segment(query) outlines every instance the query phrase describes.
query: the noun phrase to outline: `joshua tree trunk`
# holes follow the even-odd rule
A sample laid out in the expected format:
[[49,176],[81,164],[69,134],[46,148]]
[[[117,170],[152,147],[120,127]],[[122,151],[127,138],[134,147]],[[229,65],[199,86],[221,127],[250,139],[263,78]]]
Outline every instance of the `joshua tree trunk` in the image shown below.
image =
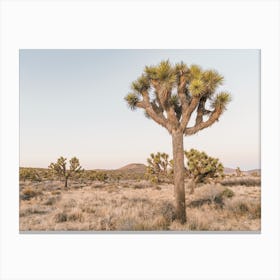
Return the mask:
[[65,188],[68,188],[68,177],[66,177],[65,180]]
[[186,222],[185,199],[184,175],[184,156],[183,137],[183,133],[179,131],[176,131],[172,133],[173,154],[174,166],[174,191],[175,195],[176,211],[176,216],[179,221],[183,224]]

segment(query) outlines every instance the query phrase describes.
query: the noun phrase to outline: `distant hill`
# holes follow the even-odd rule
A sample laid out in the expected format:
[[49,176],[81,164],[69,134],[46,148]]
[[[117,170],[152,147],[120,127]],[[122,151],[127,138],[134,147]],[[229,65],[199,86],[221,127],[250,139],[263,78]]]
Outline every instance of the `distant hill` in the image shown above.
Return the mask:
[[[253,173],[261,173],[261,169],[253,169],[251,170],[246,170],[248,171],[244,170],[240,170],[245,174],[248,174],[249,175]],[[224,169],[224,173],[227,174],[231,174],[236,172],[235,170],[237,169],[225,167]]]
[[245,172],[249,174],[256,173],[262,174],[261,173],[261,169],[252,169],[254,170],[249,170]]
[[133,164],[129,164],[122,167],[118,169],[117,170],[117,171],[121,171],[137,173],[145,173],[146,171],[146,165],[137,163],[131,163]]
[[230,174],[235,173],[235,169],[226,167],[224,167],[224,173],[226,174]]

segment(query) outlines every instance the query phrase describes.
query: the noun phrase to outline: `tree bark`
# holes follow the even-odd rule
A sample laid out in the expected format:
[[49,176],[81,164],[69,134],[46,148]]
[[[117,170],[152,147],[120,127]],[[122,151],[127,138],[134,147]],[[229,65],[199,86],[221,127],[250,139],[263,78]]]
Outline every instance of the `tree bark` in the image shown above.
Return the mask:
[[65,188],[68,188],[68,177],[66,177],[65,180]]
[[184,157],[183,136],[183,132],[179,131],[176,131],[172,133],[173,154],[174,166],[174,187],[175,201],[176,213],[176,217],[183,225],[186,221],[185,196],[184,177]]

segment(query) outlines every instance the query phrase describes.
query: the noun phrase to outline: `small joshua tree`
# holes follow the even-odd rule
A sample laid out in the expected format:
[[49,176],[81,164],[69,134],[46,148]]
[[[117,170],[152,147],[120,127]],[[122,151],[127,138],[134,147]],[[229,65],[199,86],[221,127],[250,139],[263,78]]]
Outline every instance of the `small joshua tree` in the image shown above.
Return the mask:
[[[216,70],[202,70],[199,66],[193,65],[189,67],[183,62],[173,65],[168,61],[163,61],[155,66],[146,66],[143,73],[137,80],[132,83],[132,91],[125,98],[128,105],[132,110],[139,108],[144,110],[146,116],[165,128],[172,137],[173,156],[174,164],[174,179],[176,211],[176,218],[182,223],[186,222],[185,192],[184,181],[184,156],[183,137],[195,134],[201,130],[206,128],[218,121],[220,117],[226,109],[226,107],[230,100],[230,94],[224,91],[216,93],[217,89],[223,83],[223,77]],[[188,126],[192,116],[194,116],[194,125]]]
[[208,179],[213,178],[218,178],[223,176],[224,167],[223,166],[219,161],[217,158],[213,158],[209,156],[204,152],[201,152],[197,150],[193,149],[192,149],[188,151],[185,151],[185,155],[187,158],[187,162],[188,170],[192,179],[191,189],[191,193],[195,192],[194,191],[194,186],[199,183],[205,183]]
[[146,174],[148,178],[152,181],[157,183],[160,182],[160,177],[167,177],[168,173],[169,162],[168,157],[169,159],[169,155],[165,153],[161,153],[159,152],[155,154],[153,153],[149,156],[151,157],[147,159],[148,166],[147,167]]
[[69,160],[70,167],[67,170],[67,158],[61,157],[59,158],[58,158],[56,163],[52,163],[49,165],[50,171],[51,169],[53,173],[57,175],[61,178],[61,176],[64,180],[65,186],[66,189],[68,186],[68,179],[72,177],[74,177],[81,173],[83,171],[78,158],[74,157]]
[[235,171],[236,172],[236,176],[239,177],[241,177],[243,175],[241,170],[240,167],[237,167]]

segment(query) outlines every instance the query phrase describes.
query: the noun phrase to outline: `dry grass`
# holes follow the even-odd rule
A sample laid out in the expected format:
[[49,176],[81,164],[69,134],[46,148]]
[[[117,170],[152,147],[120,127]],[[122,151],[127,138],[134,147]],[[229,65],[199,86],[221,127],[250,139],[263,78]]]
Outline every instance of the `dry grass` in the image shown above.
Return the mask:
[[234,177],[236,178],[231,178],[225,179],[222,181],[221,182],[222,185],[227,186],[260,186],[261,184],[261,178],[259,177]]
[[[186,201],[188,222],[183,226],[175,220],[175,213],[173,197],[173,186],[169,184],[163,184],[156,186],[146,181],[126,181],[115,183],[102,183],[74,184],[69,190],[65,190],[61,182],[21,183],[20,218],[20,230],[57,231],[71,230],[80,231],[143,231],[179,230],[194,231],[204,231],[221,230],[225,231],[260,230],[261,207],[260,202],[260,186],[233,186],[227,187],[220,185],[206,185],[196,188],[194,194],[189,194],[188,184],[186,182]],[[22,196],[25,192],[33,194],[26,201]]]

